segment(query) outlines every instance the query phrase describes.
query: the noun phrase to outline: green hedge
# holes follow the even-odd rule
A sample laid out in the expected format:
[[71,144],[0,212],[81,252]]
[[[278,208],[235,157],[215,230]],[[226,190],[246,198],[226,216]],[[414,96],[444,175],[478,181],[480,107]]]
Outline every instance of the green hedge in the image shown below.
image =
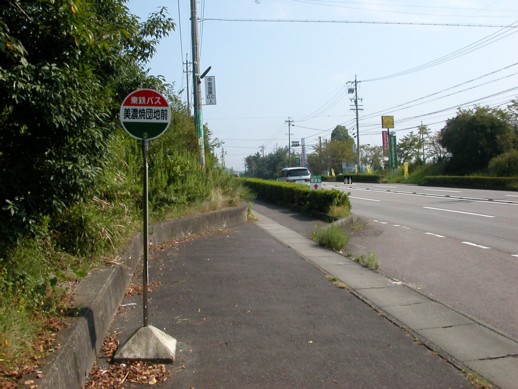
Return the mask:
[[428,186],[465,187],[463,188],[486,189],[515,190],[518,190],[518,177],[496,177],[474,176],[426,176],[420,184]]
[[349,215],[351,207],[347,193],[336,190],[311,190],[308,185],[296,184],[266,180],[251,178],[242,178],[243,183],[256,195],[258,199],[296,210],[301,212],[313,214],[323,214],[328,215],[332,207],[344,207]]
[[352,182],[373,183],[379,183],[381,180],[381,176],[377,174],[355,174],[357,173],[347,174],[343,173],[335,176],[322,176],[322,181],[333,182],[344,182],[345,177],[352,177]]

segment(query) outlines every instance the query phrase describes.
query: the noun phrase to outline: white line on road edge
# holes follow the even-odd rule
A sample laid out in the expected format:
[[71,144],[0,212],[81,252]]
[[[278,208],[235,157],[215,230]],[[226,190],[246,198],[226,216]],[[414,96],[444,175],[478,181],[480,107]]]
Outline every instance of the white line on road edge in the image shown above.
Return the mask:
[[445,236],[429,232],[424,233],[427,235],[429,235],[440,238],[445,238]]
[[462,242],[460,243],[475,247],[483,249],[490,249],[490,247],[480,245],[470,242],[468,242],[464,241],[466,242]]
[[515,254],[511,256],[516,257],[518,258],[518,254]]
[[505,196],[510,197],[518,197],[518,195],[510,195],[508,194]]
[[481,214],[468,212],[452,210],[444,209],[440,208],[428,207],[422,207],[425,209],[441,211],[446,212],[456,213],[470,215],[484,217],[489,218],[493,218],[496,216]]

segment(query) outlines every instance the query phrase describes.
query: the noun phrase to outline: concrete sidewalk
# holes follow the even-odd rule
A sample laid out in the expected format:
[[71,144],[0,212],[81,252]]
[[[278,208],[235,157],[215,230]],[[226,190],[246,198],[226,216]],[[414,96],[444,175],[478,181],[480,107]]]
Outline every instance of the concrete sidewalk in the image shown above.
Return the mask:
[[[379,288],[397,287],[378,274],[370,271],[339,255],[319,247],[306,237],[258,213],[258,221],[178,244],[165,244],[163,249],[155,253],[150,270],[150,278],[157,285],[152,288],[149,320],[151,324],[175,338],[178,342],[176,360],[172,367],[174,373],[166,387],[179,388],[421,388],[466,388],[472,386],[459,369],[427,348],[409,332],[394,324],[347,289],[342,289],[325,277],[326,272],[346,281],[350,287],[372,292]],[[111,329],[122,342],[141,324],[141,310],[136,308],[116,317]],[[125,297],[124,306],[141,306],[141,296]],[[312,220],[296,220],[300,228],[307,229]],[[388,296],[394,301],[405,296],[389,292]],[[406,304],[419,303],[407,297]]]

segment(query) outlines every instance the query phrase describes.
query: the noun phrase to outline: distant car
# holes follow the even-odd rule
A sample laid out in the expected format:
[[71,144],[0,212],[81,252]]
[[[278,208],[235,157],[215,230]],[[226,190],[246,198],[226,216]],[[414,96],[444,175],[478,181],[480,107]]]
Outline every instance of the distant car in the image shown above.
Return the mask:
[[282,169],[276,181],[282,181],[303,184],[309,184],[310,182],[311,174],[309,170],[305,167],[289,167]]

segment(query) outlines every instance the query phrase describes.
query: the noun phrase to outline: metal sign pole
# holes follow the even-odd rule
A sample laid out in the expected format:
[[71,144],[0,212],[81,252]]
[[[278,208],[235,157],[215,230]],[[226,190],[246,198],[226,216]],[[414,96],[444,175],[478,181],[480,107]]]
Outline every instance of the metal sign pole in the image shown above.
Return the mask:
[[144,258],[143,269],[143,325],[144,327],[148,326],[148,277],[149,279],[148,262],[149,243],[148,234],[148,157],[148,139],[142,139],[142,147],[144,167],[143,180],[143,198],[144,202],[143,207],[143,247],[144,253],[143,260]]
[[[141,140],[143,159],[143,250],[143,326],[134,332],[117,350],[113,358],[114,362],[121,362],[127,360],[139,360],[173,362],[175,358],[176,346],[176,339],[162,331],[152,325],[148,325],[148,313],[149,251],[149,234],[148,227],[149,223],[148,208],[148,162],[149,140],[156,138],[163,134],[171,122],[171,108],[166,99],[158,92],[147,89],[140,89],[129,94],[124,100],[121,106],[120,113],[121,124],[128,133],[135,138]],[[149,111],[153,115],[147,115]]]

